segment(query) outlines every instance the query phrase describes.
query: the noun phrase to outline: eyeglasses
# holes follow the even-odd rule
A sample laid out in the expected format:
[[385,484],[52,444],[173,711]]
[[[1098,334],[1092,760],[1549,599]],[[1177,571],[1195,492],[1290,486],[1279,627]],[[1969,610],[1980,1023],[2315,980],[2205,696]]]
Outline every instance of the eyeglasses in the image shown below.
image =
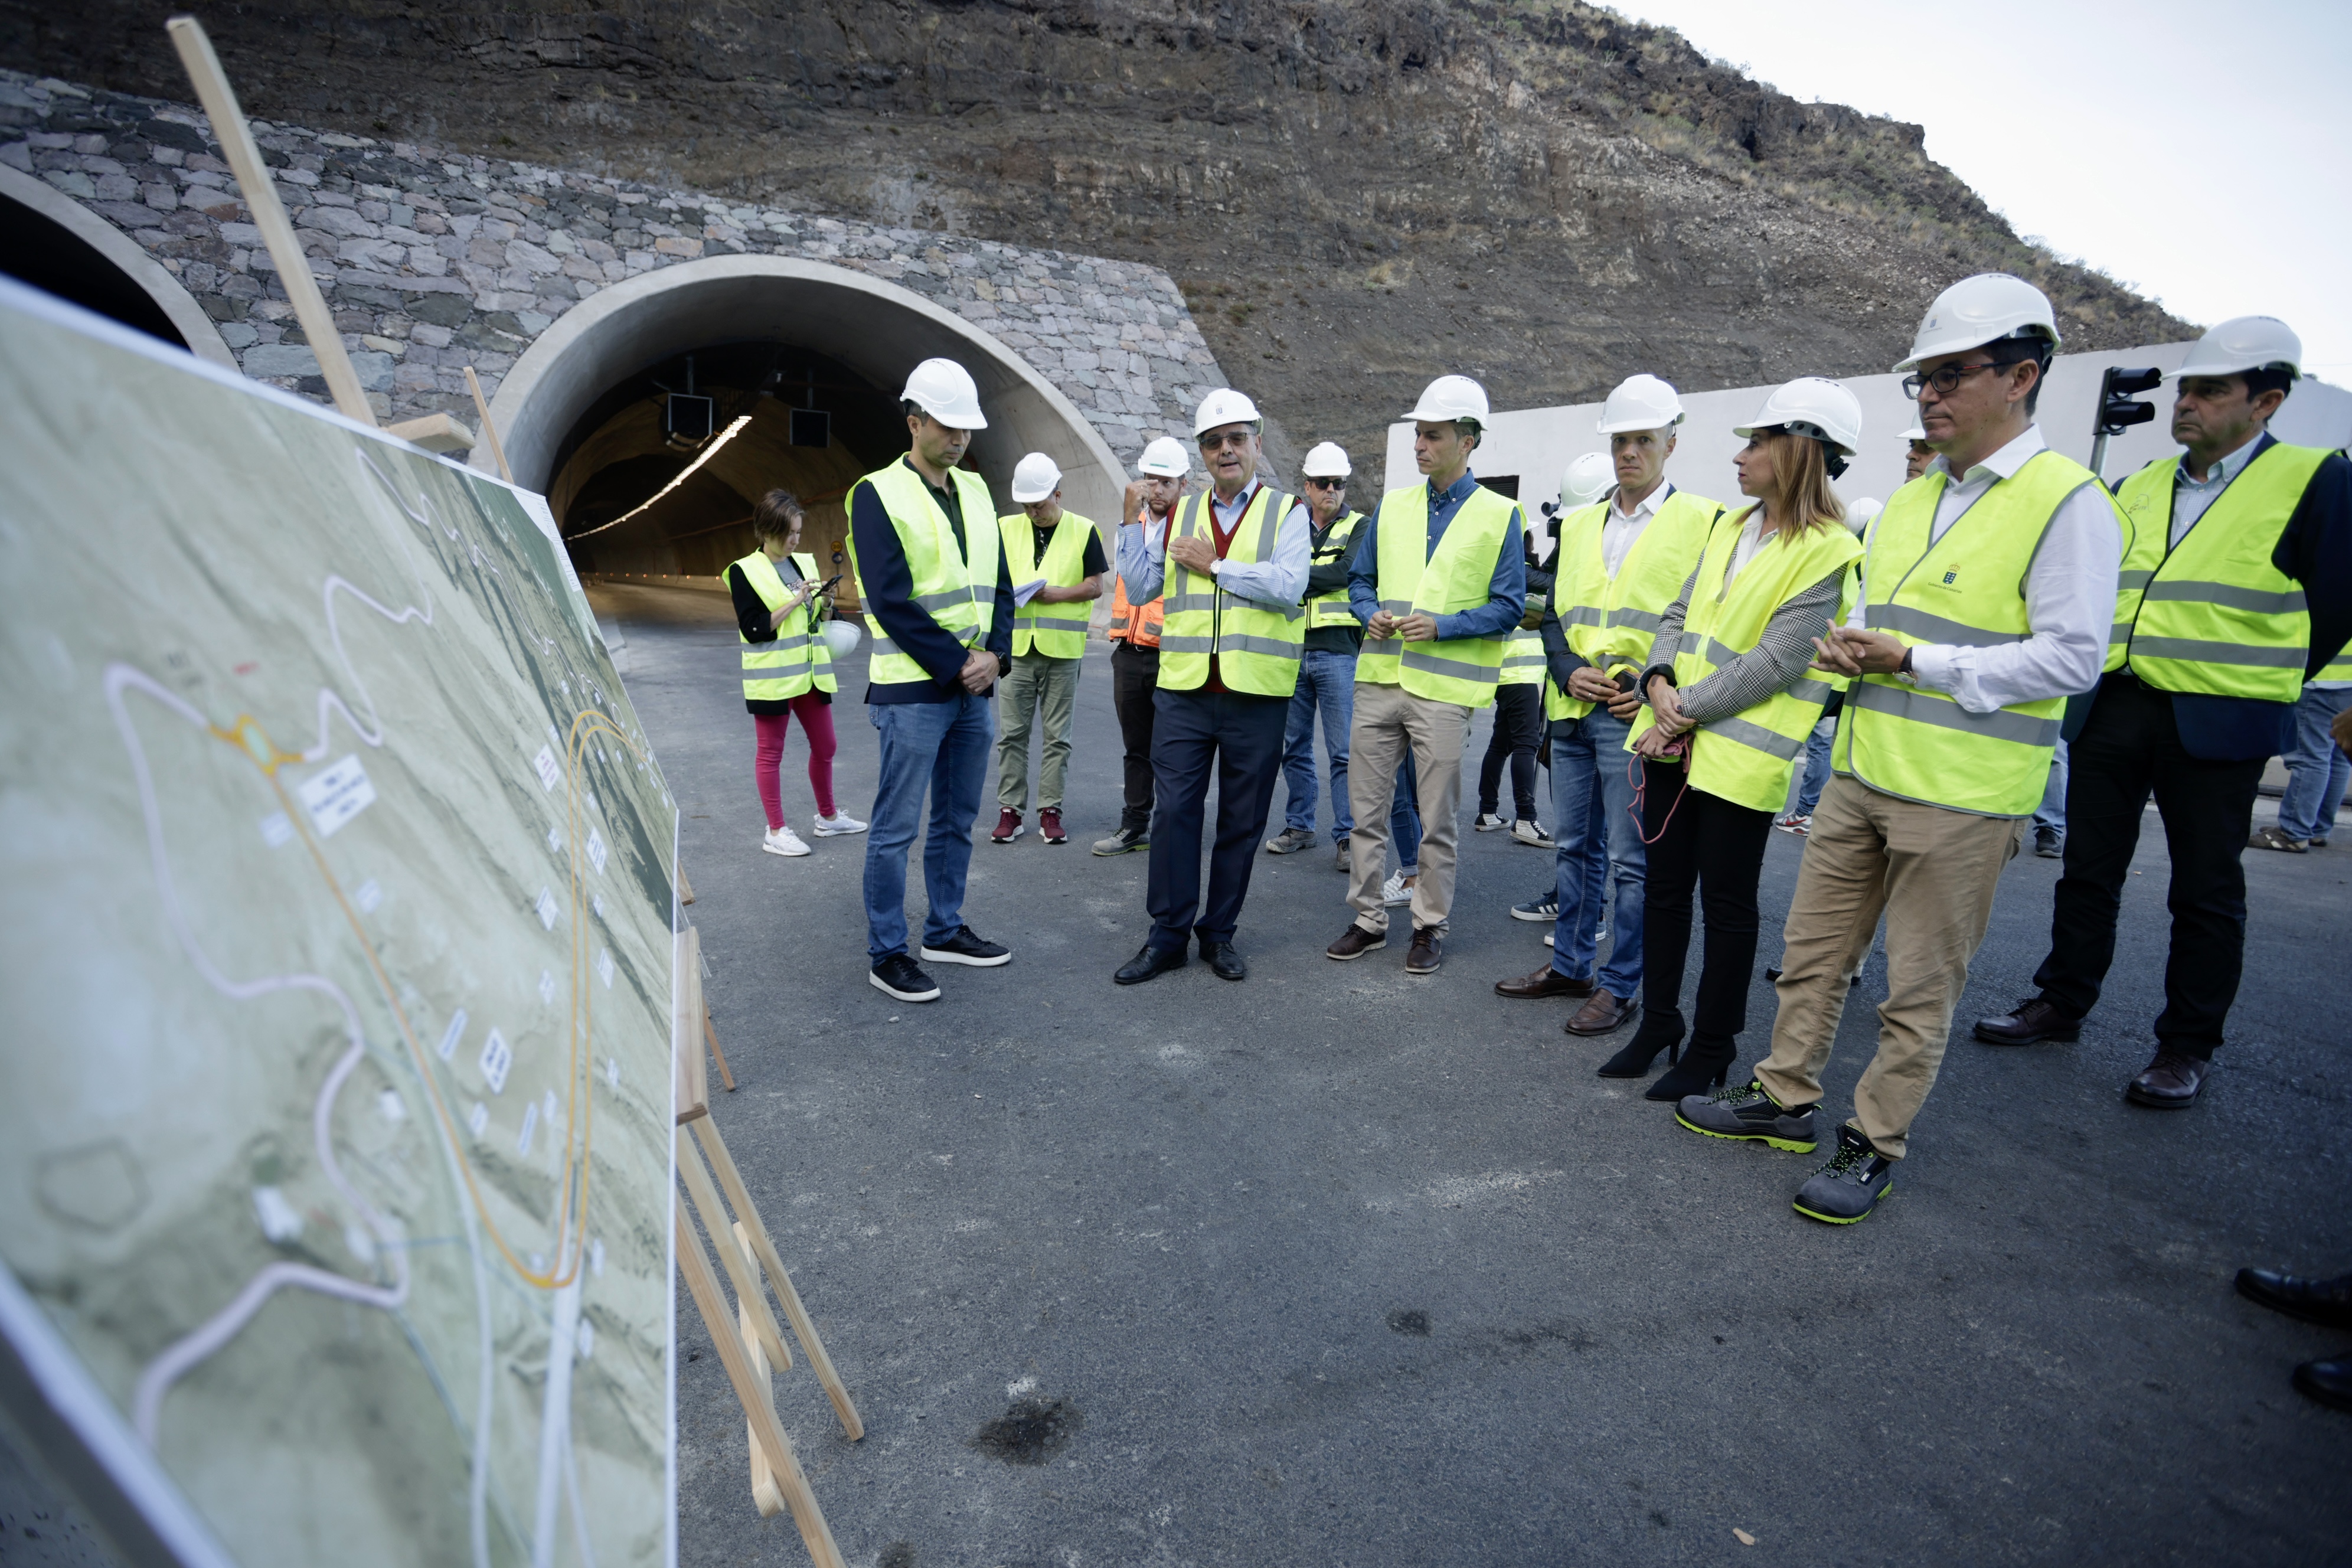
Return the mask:
[[1307,477],[1303,481],[1308,489],[1343,489],[1347,488],[1347,481],[1344,478],[1328,479]]
[[1932,386],[1940,396],[1948,396],[1956,391],[1965,377],[1978,372],[2005,368],[1991,362],[1972,364],[1943,366],[1926,375],[1916,374],[1906,376],[1901,384],[1905,395],[1916,400],[1924,387]]
[[1205,435],[1198,438],[1199,448],[1205,453],[1212,452],[1229,447],[1237,449],[1246,447],[1254,438],[1249,432],[1229,432],[1222,436]]

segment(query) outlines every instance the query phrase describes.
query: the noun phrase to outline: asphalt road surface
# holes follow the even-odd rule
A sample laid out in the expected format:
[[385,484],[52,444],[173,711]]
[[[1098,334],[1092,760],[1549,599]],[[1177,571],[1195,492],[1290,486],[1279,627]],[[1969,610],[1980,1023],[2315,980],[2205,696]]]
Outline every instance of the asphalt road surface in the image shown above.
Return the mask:
[[[2228,1047],[2201,1105],[2172,1114],[2126,1105],[2120,1089],[2149,1056],[2167,933],[2163,840],[2149,816],[2106,999],[2077,1044],[2005,1051],[1957,1039],[1890,1200],[1864,1226],[1832,1229],[1792,1215],[1789,1198],[1820,1159],[1702,1140],[1592,1068],[1615,1047],[1561,1034],[1570,1004],[1505,1002],[1489,986],[1541,962],[1543,930],[1506,911],[1549,883],[1550,855],[1465,826],[1453,936],[1440,975],[1407,978],[1402,943],[1345,967],[1321,956],[1348,918],[1328,850],[1259,860],[1238,939],[1252,973],[1229,985],[1198,964],[1131,990],[1109,978],[1142,939],[1145,857],[1088,854],[1117,819],[1119,750],[1103,650],[1087,652],[1063,847],[1020,842],[976,847],[966,918],[1016,955],[1000,970],[938,968],[942,1001],[908,1006],[866,984],[859,838],[820,839],[804,860],[766,856],[726,601],[685,590],[597,587],[591,597],[627,639],[630,690],[678,799],[718,1026],[740,1087],[715,1110],[867,1425],[849,1445],[804,1366],[778,1379],[781,1409],[848,1562],[857,1565],[2156,1563],[2315,1563],[2352,1555],[2352,1422],[2294,1394],[2289,1369],[2352,1340],[2280,1318],[2231,1293],[2241,1264],[2351,1270],[2352,840],[2305,858],[2252,852],[2249,959]],[[804,1562],[790,1518],[761,1521],[748,1491],[745,1424],[690,1300],[679,1294],[680,1561],[695,1564]],[[2012,864],[1960,1014],[1964,1021],[2031,994],[2058,865],[2026,855]],[[844,806],[865,816],[875,773],[861,655],[844,671],[836,783]],[[1829,1078],[1840,1116],[1871,1047],[1883,956],[1867,967]],[[1775,834],[1764,871],[1762,964],[1770,963],[1803,845]],[[1759,973],[1741,1063],[1766,1050],[1774,1002]],[[813,815],[796,731],[783,789],[800,832]]]

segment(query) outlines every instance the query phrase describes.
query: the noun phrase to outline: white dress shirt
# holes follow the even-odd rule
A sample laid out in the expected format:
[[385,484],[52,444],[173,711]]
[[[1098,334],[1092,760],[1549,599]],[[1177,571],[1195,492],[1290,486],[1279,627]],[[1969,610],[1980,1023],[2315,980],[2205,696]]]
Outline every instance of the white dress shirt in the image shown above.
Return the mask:
[[[1219,587],[1233,595],[1276,607],[1294,607],[1303,601],[1311,556],[1311,521],[1305,503],[1296,503],[1279,523],[1271,558],[1261,563],[1218,559],[1212,573]],[[1130,603],[1141,604],[1160,596],[1163,589],[1169,519],[1121,526],[1118,542],[1118,567]],[[1208,500],[1217,524],[1229,529],[1236,524],[1262,484],[1255,476],[1228,504],[1211,491]]]
[[[2024,585],[2029,632],[2021,641],[1990,647],[1920,644],[1911,651],[1915,684],[1949,695],[1970,713],[1989,713],[2001,707],[2088,691],[2097,683],[2115,617],[2123,540],[2111,504],[2095,482],[2087,482],[2058,508],[2027,573]],[[2037,424],[1952,481],[1946,459],[1938,455],[1930,468],[1948,476],[1931,526],[1931,544],[1943,537],[1997,483],[2011,477],[2046,447]],[[1847,626],[1863,629],[1873,599],[1872,558],[1864,554],[1862,588]],[[1889,562],[1889,595],[1914,562]]]
[[1675,489],[1671,484],[1663,481],[1628,512],[1622,509],[1619,500],[1613,494],[1608,504],[1602,536],[1604,573],[1612,583],[1631,550]]
[[2250,462],[2261,441],[2259,432],[2236,450],[2209,466],[2205,480],[2196,480],[2188,472],[2185,450],[2176,467],[2168,533],[2169,547],[2175,548],[2234,478]]

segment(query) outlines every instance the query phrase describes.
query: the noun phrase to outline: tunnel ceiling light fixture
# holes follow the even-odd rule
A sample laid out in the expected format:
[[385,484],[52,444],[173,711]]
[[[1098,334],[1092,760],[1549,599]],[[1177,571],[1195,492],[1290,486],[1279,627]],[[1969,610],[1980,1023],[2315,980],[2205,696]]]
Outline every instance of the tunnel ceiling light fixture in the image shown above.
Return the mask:
[[751,422],[751,416],[745,415],[738,417],[722,432],[690,463],[660,489],[633,510],[608,522],[566,537],[566,542],[584,538],[626,522],[642,514],[685,482]]

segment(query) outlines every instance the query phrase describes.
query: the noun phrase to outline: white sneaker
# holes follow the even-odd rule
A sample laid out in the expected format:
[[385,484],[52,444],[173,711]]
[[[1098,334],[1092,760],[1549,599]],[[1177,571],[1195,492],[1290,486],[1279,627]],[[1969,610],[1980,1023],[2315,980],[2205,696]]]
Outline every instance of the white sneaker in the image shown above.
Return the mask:
[[845,812],[837,810],[832,816],[818,816],[815,819],[814,831],[817,837],[858,834],[866,831],[868,824],[850,816]]
[[1475,818],[1474,830],[1483,833],[1504,829],[1510,826],[1507,822],[1497,815],[1490,813],[1481,813]]
[[803,857],[812,854],[810,847],[787,825],[768,830],[763,838],[762,847],[768,853],[788,857]]
[[1402,872],[1393,872],[1385,881],[1381,889],[1382,904],[1389,906],[1400,906],[1409,904],[1412,900],[1414,889],[1406,884]]
[[1517,842],[1533,847],[1552,847],[1554,841],[1542,828],[1540,823],[1531,819],[1519,819],[1511,824],[1511,835]]

